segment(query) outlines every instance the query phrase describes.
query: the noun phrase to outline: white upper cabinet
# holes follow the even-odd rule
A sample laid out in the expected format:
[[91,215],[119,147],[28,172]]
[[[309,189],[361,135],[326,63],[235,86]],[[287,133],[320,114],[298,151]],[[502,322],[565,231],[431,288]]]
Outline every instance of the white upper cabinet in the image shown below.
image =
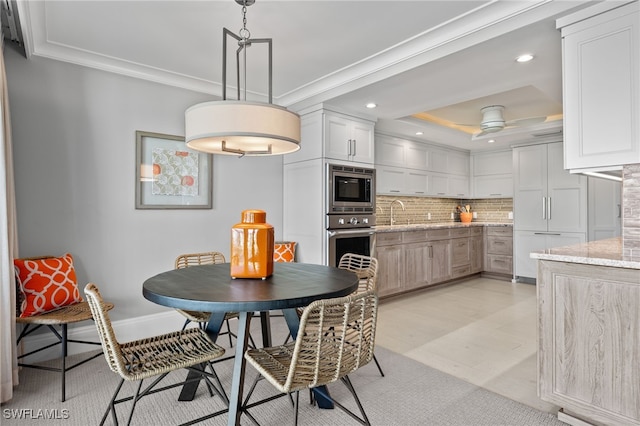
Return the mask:
[[324,119],[325,149],[324,154],[325,158],[359,162],[370,164],[374,163],[374,124],[364,120],[360,120],[337,114],[326,112]]
[[406,150],[407,141],[376,134],[375,137],[375,163],[384,165],[402,167],[406,166],[407,148]]
[[377,173],[377,193],[382,194],[466,198],[470,196],[469,170],[469,153],[438,147],[419,142],[406,140],[381,134],[375,134],[375,162]]
[[635,1],[623,6],[614,8],[605,2],[558,20],[557,27],[561,29],[563,48],[564,169],[603,169],[640,162],[640,35],[639,1]]
[[370,165],[374,164],[374,122],[339,113],[325,109],[318,109],[301,116],[301,148],[296,152],[284,156],[284,164],[288,164],[322,158],[347,162],[356,162]]
[[472,180],[472,196],[475,198],[509,198],[513,197],[513,179],[512,164],[513,162],[511,149],[504,151],[498,151],[474,153],[471,156],[471,160],[473,173]]

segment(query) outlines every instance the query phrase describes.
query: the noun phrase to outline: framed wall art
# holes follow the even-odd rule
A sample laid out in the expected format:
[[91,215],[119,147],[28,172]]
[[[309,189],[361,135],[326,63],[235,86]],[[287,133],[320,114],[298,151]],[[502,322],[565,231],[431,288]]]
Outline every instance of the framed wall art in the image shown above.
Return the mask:
[[195,151],[187,148],[184,137],[141,131],[136,131],[136,209],[212,209],[212,155]]

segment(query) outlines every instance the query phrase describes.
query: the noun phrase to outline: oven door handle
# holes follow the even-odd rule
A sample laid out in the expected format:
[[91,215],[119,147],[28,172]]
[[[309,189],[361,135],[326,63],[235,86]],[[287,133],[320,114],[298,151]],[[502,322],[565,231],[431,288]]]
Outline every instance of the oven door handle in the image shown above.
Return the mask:
[[341,236],[343,235],[347,236],[364,235],[371,235],[375,234],[375,231],[371,230],[338,230],[340,231],[332,230],[328,230],[328,233],[329,237]]

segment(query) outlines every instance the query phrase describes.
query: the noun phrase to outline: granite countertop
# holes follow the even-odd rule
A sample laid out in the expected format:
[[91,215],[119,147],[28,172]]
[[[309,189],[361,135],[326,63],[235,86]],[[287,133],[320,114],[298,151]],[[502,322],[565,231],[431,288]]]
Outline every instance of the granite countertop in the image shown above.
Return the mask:
[[636,269],[640,269],[640,258],[636,257],[632,258],[628,256],[623,255],[623,246],[622,237],[618,237],[609,239],[594,241],[581,244],[563,247],[547,249],[542,251],[537,251],[530,254],[531,258],[564,262],[625,268]]
[[436,223],[407,224],[389,225],[381,225],[373,227],[376,232],[396,232],[409,231],[433,229],[452,228],[485,226],[498,227],[512,227],[513,223],[503,223],[481,222],[461,223],[463,222],[440,222]]

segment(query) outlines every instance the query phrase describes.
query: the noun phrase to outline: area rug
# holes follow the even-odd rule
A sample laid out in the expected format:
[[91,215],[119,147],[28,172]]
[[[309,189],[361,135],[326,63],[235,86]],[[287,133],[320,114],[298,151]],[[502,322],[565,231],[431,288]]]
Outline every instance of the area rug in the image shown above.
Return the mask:
[[[381,377],[373,361],[350,376],[371,423],[375,425],[466,425],[470,426],[525,425],[565,425],[553,415],[514,401],[429,367],[378,346],[375,354],[384,369],[385,377]],[[67,401],[60,403],[60,382],[58,373],[24,368],[20,374],[20,385],[14,389],[14,399],[2,405],[1,425],[98,425],[119,379],[117,375],[110,371],[103,357],[99,357],[67,373]],[[216,411],[223,407],[219,397],[211,397],[204,386],[200,385],[194,401],[178,402],[179,388],[156,394],[142,399],[137,405],[132,425],[162,425],[179,424]],[[355,421],[339,409],[327,410],[310,405],[307,392],[300,394],[300,408],[299,425],[356,425]],[[262,425],[279,425],[292,423],[292,408],[287,398],[281,398],[250,410],[252,414]],[[329,386],[331,395],[349,407],[355,408],[350,395],[341,382]],[[232,361],[216,364],[216,369],[228,391],[231,378]],[[274,389],[264,380],[257,387],[258,397],[274,394]],[[225,425],[227,420],[226,414],[200,423],[207,425]],[[126,424],[127,404],[121,404],[118,408],[120,423]],[[248,365],[245,390],[256,372]],[[172,374],[168,379],[178,381],[186,375],[181,371]],[[127,389],[133,390],[133,383],[126,383]],[[242,424],[251,424],[245,415]],[[106,424],[113,424],[109,417]]]

